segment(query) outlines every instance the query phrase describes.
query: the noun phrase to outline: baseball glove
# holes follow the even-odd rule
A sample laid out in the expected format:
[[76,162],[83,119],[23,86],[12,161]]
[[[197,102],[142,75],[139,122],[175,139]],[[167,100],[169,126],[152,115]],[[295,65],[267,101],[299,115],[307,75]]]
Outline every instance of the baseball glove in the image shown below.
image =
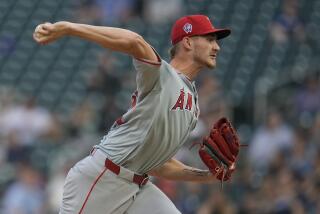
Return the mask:
[[221,118],[215,123],[208,136],[204,137],[199,150],[199,154],[203,162],[216,177],[220,182],[230,180],[232,172],[235,170],[235,165],[239,151],[240,145],[238,136],[235,130],[229,120],[225,118]]

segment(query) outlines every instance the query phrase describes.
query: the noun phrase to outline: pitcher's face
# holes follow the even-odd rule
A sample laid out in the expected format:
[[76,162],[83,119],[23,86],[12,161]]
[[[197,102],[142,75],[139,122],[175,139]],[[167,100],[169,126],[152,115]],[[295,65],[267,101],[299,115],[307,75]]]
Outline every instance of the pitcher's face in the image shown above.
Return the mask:
[[220,49],[220,48],[217,42],[217,38],[216,35],[212,35],[198,36],[192,37],[194,41],[194,55],[193,53],[194,61],[196,62],[202,66],[209,68],[215,68],[216,66],[216,60],[217,54]]

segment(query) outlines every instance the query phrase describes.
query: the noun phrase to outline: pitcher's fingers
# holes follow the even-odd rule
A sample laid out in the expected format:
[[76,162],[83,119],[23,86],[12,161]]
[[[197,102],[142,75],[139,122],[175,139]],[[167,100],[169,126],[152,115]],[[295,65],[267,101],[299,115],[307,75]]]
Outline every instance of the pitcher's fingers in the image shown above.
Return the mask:
[[49,35],[50,33],[51,32],[45,29],[44,28],[42,25],[39,29],[38,28],[36,32],[42,35]]
[[35,31],[39,30],[39,29],[41,26],[41,24],[40,24],[36,26]]
[[48,40],[48,38],[49,37],[45,36],[35,33],[34,36],[33,36],[36,42],[43,45],[44,44],[46,44]]
[[43,29],[50,32],[51,31],[55,28],[54,27],[52,23],[47,22],[43,24],[42,25],[42,29]]

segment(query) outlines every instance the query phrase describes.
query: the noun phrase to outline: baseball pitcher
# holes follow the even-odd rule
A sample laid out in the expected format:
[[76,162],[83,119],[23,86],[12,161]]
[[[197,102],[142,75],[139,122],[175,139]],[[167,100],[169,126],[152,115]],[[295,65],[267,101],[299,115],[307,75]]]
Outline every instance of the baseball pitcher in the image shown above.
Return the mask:
[[131,108],[121,117],[116,121],[98,145],[94,146],[90,154],[71,168],[67,176],[64,187],[63,200],[60,213],[65,214],[85,213],[92,214],[124,213],[131,214],[167,214],[180,213],[171,201],[149,180],[149,176],[155,176],[171,180],[209,183],[215,180],[225,181],[229,179],[234,171],[239,149],[239,142],[236,132],[229,121],[224,117],[214,124],[209,134],[203,138],[199,151],[199,155],[209,169],[203,170],[184,165],[173,157],[178,150],[186,141],[190,133],[196,125],[199,115],[198,97],[194,81],[195,77],[203,68],[216,68],[216,58],[220,49],[217,40],[227,37],[230,33],[230,29],[218,29],[214,27],[208,17],[203,15],[192,15],[180,18],[173,24],[171,35],[172,49],[170,62],[164,61],[154,49],[139,35],[129,30],[111,27],[95,26],[68,22],[44,23],[37,26],[33,35],[36,42],[40,44],[48,44],[66,36],[73,36],[97,43],[105,48],[132,56],[136,74],[136,90],[133,94],[133,100]]

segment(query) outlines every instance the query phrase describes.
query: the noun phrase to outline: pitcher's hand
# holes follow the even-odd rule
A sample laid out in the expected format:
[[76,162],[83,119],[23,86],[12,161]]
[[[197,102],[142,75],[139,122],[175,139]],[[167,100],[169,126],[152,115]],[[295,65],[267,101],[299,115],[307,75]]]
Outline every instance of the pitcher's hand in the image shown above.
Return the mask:
[[33,35],[34,40],[38,43],[44,45],[52,42],[58,39],[67,34],[68,30],[69,22],[61,21],[62,22],[57,22],[53,24],[48,22],[41,24],[38,25],[35,29]]

